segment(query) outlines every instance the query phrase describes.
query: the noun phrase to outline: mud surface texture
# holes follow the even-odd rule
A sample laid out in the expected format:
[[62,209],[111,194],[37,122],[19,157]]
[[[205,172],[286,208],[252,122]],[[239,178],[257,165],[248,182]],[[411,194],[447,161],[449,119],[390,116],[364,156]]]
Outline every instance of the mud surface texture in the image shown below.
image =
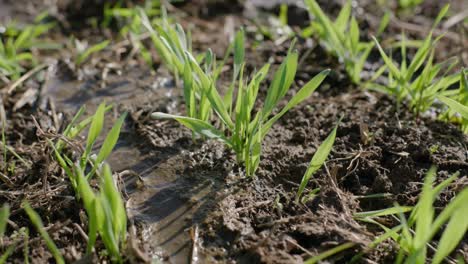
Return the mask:
[[[416,119],[404,104],[398,112],[391,97],[357,88],[346,76],[343,66],[320,47],[315,39],[299,39],[297,45],[300,56],[300,64],[295,83],[286,98],[290,98],[306,81],[325,68],[331,68],[332,72],[313,96],[289,112],[275,124],[263,143],[262,160],[255,177],[246,178],[232,151],[216,141],[193,141],[191,132],[174,121],[152,120],[149,115],[154,112],[184,113],[180,84],[160,62],[156,53],[152,50],[155,62],[150,68],[132,49],[132,45],[113,27],[103,29],[92,27],[91,19],[101,20],[104,1],[18,1],[0,0],[0,19],[2,23],[13,19],[29,24],[35,15],[47,9],[58,25],[45,36],[68,47],[68,36],[72,35],[91,44],[107,39],[112,39],[109,47],[93,56],[79,68],[72,64],[73,51],[66,48],[51,52],[37,52],[38,56],[47,66],[13,90],[7,83],[1,90],[1,108],[6,116],[5,141],[22,159],[10,154],[1,156],[0,204],[8,203],[12,210],[5,237],[1,242],[0,253],[10,245],[17,245],[7,263],[23,263],[26,254],[32,263],[53,263],[52,255],[21,207],[22,200],[28,200],[41,217],[47,230],[68,262],[106,262],[106,256],[95,254],[86,257],[87,221],[83,206],[76,198],[68,179],[55,160],[48,140],[56,140],[79,107],[86,105],[88,114],[92,114],[100,102],[105,101],[117,105],[105,120],[107,128],[124,110],[129,112],[117,145],[109,161],[126,200],[130,237],[125,254],[127,263],[144,263],[155,259],[167,263],[299,263],[346,242],[353,246],[329,258],[329,263],[346,263],[359,253],[364,253],[358,263],[393,263],[399,247],[389,240],[370,251],[368,246],[382,231],[378,227],[354,220],[353,213],[388,208],[396,203],[410,206],[416,204],[426,172],[434,164],[438,169],[436,182],[440,182],[460,171],[460,177],[441,194],[435,205],[439,210],[468,184],[468,138],[455,125],[442,122],[429,115]],[[169,13],[185,27],[190,27],[195,50],[201,53],[212,47],[218,58],[222,58],[236,29],[244,24],[247,34],[247,70],[251,71],[268,61],[277,69],[291,42],[280,33],[274,38],[259,34],[255,27],[277,16],[281,1],[212,1],[198,0],[170,5]],[[390,5],[395,14],[384,37],[394,38],[404,30],[409,36],[421,39],[425,36],[444,1],[427,1],[409,14]],[[467,23],[443,24],[434,35],[449,31],[441,40],[436,57],[442,59],[456,55],[465,67],[468,62]],[[313,176],[305,192],[308,199],[299,204],[294,201],[299,184],[314,153],[342,116],[335,144],[325,167]],[[353,9],[359,16],[365,39],[376,32],[382,11],[374,1],[361,0]],[[308,14],[300,3],[285,1],[289,6],[290,28],[295,32],[308,25]],[[318,1],[327,13],[336,15],[342,1]],[[453,254],[468,260],[468,240],[466,236]],[[381,63],[376,51],[365,70],[369,76]],[[454,12],[468,8],[466,0],[451,1]],[[83,148],[85,137],[72,141],[70,152]],[[221,76],[220,87],[226,88],[231,76]],[[264,100],[267,84],[260,88],[260,99]],[[144,1],[123,1],[132,6]],[[395,225],[395,219],[388,218],[386,224]],[[374,194],[383,194],[376,198],[368,198]]]

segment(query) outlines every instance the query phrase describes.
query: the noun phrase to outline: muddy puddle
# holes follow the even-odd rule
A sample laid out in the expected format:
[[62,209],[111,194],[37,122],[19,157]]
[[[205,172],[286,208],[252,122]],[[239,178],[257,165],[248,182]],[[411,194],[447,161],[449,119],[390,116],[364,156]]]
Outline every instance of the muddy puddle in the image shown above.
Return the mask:
[[[105,83],[92,80],[79,81],[74,79],[70,80],[56,71],[51,74],[44,91],[46,96],[52,98],[59,112],[73,114],[84,104],[88,114],[93,113],[99,104],[104,101],[115,104],[116,108],[113,114],[107,115],[106,126],[108,130],[118,116],[117,112],[125,110],[132,112],[126,121],[117,144],[111,156],[108,161],[114,170],[118,172],[124,183],[123,189],[128,198],[127,207],[130,219],[143,227],[141,236],[152,250],[152,258],[166,261],[170,263],[188,263],[192,256],[193,228],[193,220],[200,216],[200,212],[213,190],[214,184],[212,175],[206,175],[205,180],[189,181],[186,174],[189,168],[187,159],[191,150],[184,146],[165,144],[166,146],[153,148],[145,135],[140,134],[133,118],[137,112],[146,106],[153,109],[159,104],[167,108],[175,107],[178,103],[177,93],[171,78],[160,77],[168,74],[164,73],[149,74],[139,69],[133,69],[122,75],[113,75],[108,78]],[[100,148],[103,139],[97,142],[96,149]]]

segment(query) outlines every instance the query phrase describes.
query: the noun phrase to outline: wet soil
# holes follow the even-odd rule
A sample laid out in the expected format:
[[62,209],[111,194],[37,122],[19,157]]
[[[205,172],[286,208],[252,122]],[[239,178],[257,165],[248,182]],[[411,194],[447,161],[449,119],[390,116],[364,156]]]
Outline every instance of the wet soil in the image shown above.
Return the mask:
[[[28,244],[21,243],[9,261],[22,264],[24,250],[35,263],[52,262],[52,257],[19,205],[23,199],[29,200],[41,216],[48,231],[68,261],[104,262],[105,256],[84,257],[86,239],[82,232],[87,229],[85,213],[74,194],[66,177],[52,157],[46,139],[55,139],[81,105],[86,105],[90,115],[101,101],[116,103],[116,107],[105,122],[108,128],[123,110],[129,113],[116,148],[108,160],[121,184],[130,221],[130,240],[127,254],[129,262],[146,262],[155,259],[168,263],[299,263],[317,254],[341,244],[351,242],[353,246],[328,260],[332,263],[345,263],[362,251],[361,263],[392,263],[399,248],[389,240],[372,251],[366,247],[382,230],[354,220],[352,213],[389,207],[396,202],[402,205],[415,205],[425,173],[433,164],[438,167],[437,183],[458,171],[461,176],[435,201],[438,208],[446,205],[455,194],[468,185],[468,136],[462,134],[456,126],[438,121],[429,115],[416,120],[405,107],[397,113],[393,99],[386,96],[361,90],[350,83],[339,63],[313,41],[299,40],[298,48],[302,57],[295,86],[289,96],[302,84],[324,68],[330,67],[334,70],[321,87],[310,99],[288,113],[272,128],[263,145],[262,160],[256,177],[246,178],[231,151],[216,141],[192,141],[191,132],[172,121],[151,120],[150,114],[155,111],[179,113],[184,109],[178,85],[163,66],[157,65],[152,70],[135,57],[124,57],[131,52],[111,48],[97,55],[80,69],[74,69],[62,54],[51,62],[43,78],[32,78],[10,95],[3,88],[2,97],[7,118],[6,141],[27,163],[21,163],[9,154],[3,164],[16,164],[13,170],[1,166],[10,180],[0,181],[0,203],[9,203],[12,209],[7,235],[0,249],[19,241],[14,236],[24,225],[30,229]],[[208,7],[201,8],[198,2],[176,5],[172,11],[183,13],[183,25],[194,25],[192,32],[195,49],[201,52],[211,47],[220,58],[227,47],[229,37],[239,25],[254,26],[257,22],[241,4],[205,3]],[[319,192],[303,203],[294,203],[294,196],[311,157],[341,116],[336,142],[325,168],[316,173],[308,186],[307,195],[319,187]],[[267,39],[258,47],[249,39],[248,68],[254,68],[269,60],[277,66],[288,47],[289,41],[278,43]],[[416,17],[425,17],[417,28],[427,28],[435,8],[424,4]],[[277,5],[270,6],[261,1],[248,1],[268,15],[277,11]],[[362,1],[370,32],[376,28],[368,12],[375,6]],[[76,8],[63,4],[66,21],[76,19]],[[468,261],[468,241],[466,237],[456,251]],[[75,35],[84,37],[96,34],[94,30],[79,27]],[[333,13],[340,4],[331,1],[326,10]],[[300,6],[293,9],[299,19],[305,15]],[[301,26],[304,19],[290,20],[293,27]],[[17,9],[18,5],[7,2],[9,13]],[[444,43],[448,46],[457,42],[449,37]],[[365,198],[373,194],[384,194],[382,198]],[[84,144],[82,139],[72,143],[77,147]],[[64,27],[65,31],[76,30],[72,27]],[[119,43],[118,48],[129,47]]]

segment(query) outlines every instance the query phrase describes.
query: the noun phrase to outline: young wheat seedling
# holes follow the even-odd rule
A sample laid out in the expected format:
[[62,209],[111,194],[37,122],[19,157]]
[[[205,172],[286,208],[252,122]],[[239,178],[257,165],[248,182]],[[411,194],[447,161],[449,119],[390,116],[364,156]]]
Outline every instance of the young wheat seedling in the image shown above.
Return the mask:
[[190,53],[186,53],[193,74],[199,81],[199,86],[191,86],[204,93],[211,107],[226,131],[221,128],[217,128],[207,121],[201,119],[161,113],[153,113],[152,117],[174,119],[195,132],[208,138],[221,140],[236,153],[237,161],[245,165],[247,175],[251,177],[259,166],[262,141],[274,123],[288,111],[310,96],[325,78],[328,74],[329,70],[321,72],[301,88],[282,110],[271,116],[276,107],[291,87],[297,70],[298,56],[297,52],[292,50],[293,43],[285,59],[274,75],[273,80],[268,90],[264,105],[254,114],[254,108],[260,86],[266,75],[271,65],[267,64],[254,74],[249,83],[244,79],[244,69],[245,63],[235,59],[234,63],[240,66],[233,66],[240,69],[237,84],[237,95],[235,99],[230,100],[229,89],[227,98],[221,96],[216,88],[216,84],[212,75],[206,73],[198,64],[196,60]]
[[[397,205],[394,207],[375,211],[356,213],[355,217],[359,220],[375,224],[381,227],[386,232],[372,244],[375,246],[387,238],[391,238],[401,247],[395,263],[414,263],[421,264],[428,263],[428,248],[434,249],[434,254],[431,263],[438,264],[442,262],[454,250],[465,235],[468,227],[468,188],[465,188],[454,197],[437,216],[433,204],[444,188],[445,188],[457,178],[460,173],[456,173],[438,185],[433,187],[436,175],[436,169],[432,167],[427,174],[424,183],[418,202],[414,207],[404,207]],[[393,228],[389,228],[379,222],[377,218],[383,216],[393,216],[400,220],[400,224]],[[436,247],[432,246],[431,242],[444,227]],[[410,212],[408,220],[403,213]]]
[[[336,20],[332,21],[322,10],[315,0],[305,0],[305,3],[310,13],[314,18],[310,26],[304,30],[302,35],[306,37],[312,34],[310,32],[318,32],[320,41],[325,48],[344,63],[347,72],[352,81],[358,85],[361,81],[361,75],[366,61],[374,45],[372,42],[364,42],[360,40],[360,32],[357,20],[351,14],[351,0],[348,0],[341,10]],[[383,18],[377,34],[382,33],[389,21],[389,17],[387,13]]]
[[[397,101],[397,108],[399,109],[401,102],[408,97],[412,109],[416,117],[430,108],[433,104],[436,97],[446,95],[450,86],[458,81],[458,74],[448,74],[452,68],[456,65],[457,60],[450,60],[435,64],[433,63],[435,50],[435,45],[440,38],[432,39],[432,31],[430,32],[408,66],[406,59],[406,53],[407,41],[404,35],[401,41],[401,48],[402,60],[400,67],[388,56],[375,38],[374,40],[388,71],[387,80],[387,85],[372,84],[376,89],[395,96]],[[438,24],[448,11],[449,5],[446,5],[440,12],[435,21],[433,28]],[[382,69],[377,75],[384,73]]]

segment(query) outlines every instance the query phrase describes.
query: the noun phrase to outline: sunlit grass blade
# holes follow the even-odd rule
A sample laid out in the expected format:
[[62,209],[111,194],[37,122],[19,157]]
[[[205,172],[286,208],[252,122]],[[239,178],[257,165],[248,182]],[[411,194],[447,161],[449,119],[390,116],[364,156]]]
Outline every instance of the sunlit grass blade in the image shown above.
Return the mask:
[[[94,115],[87,118],[86,118],[77,124],[74,122],[70,123],[70,127],[69,130],[64,131],[64,136],[65,136],[70,139],[74,138],[83,131],[86,127],[90,125],[94,119]],[[104,112],[108,112],[114,106],[110,105],[106,105],[108,106],[105,106]],[[75,117],[77,119],[85,112],[81,112],[81,108],[74,118],[75,121]],[[83,111],[85,110],[83,107]],[[67,128],[68,130],[68,125]]]
[[457,210],[462,210],[460,211],[466,210],[465,204],[468,199],[468,188],[466,188],[458,194],[444,209],[437,217],[433,222],[432,226],[431,235],[432,236],[434,236],[439,230]]
[[347,0],[340,11],[337,18],[334,23],[334,25],[337,29],[337,31],[342,32],[345,30],[348,25],[348,22],[351,15],[351,1],[349,0]]
[[109,201],[101,196],[97,196],[97,204],[100,204],[100,208],[96,208],[96,210],[101,210],[102,215],[103,214],[107,216],[101,219],[103,219],[100,231],[101,236],[106,248],[110,254],[111,259],[114,261],[121,262],[121,257],[119,251],[119,246],[117,241],[117,237],[114,235],[113,222],[115,219],[112,218],[112,211],[110,206]]
[[282,98],[293,82],[296,71],[297,65],[298,56],[297,52],[292,52],[294,53],[289,53],[279,68],[275,73],[271,84],[268,90],[263,109],[262,110],[262,114],[265,118],[269,116],[272,111],[277,104]]
[[341,44],[341,39],[345,39],[344,38],[340,38],[339,34],[330,20],[325,14],[315,0],[305,0],[305,3],[309,10],[320,22],[323,26],[322,26],[326,33],[325,33],[328,38],[330,38],[330,42],[333,43],[337,53],[342,54],[343,54],[343,47]]
[[82,200],[88,216],[89,221],[88,224],[88,235],[87,252],[90,253],[94,247],[97,239],[97,234],[100,229],[100,219],[98,219],[97,210],[95,210],[96,196],[94,192],[88,182],[82,170],[77,163],[73,168],[74,175],[77,179],[77,190]]
[[39,215],[35,212],[27,201],[23,201],[22,205],[25,211],[29,217],[31,221],[36,228],[37,230],[45,241],[48,248],[51,252],[57,264],[64,264],[65,262],[63,257],[59,250],[47,232],[44,227],[41,219]]
[[424,248],[426,243],[427,243],[431,228],[432,221],[434,216],[434,210],[432,206],[435,196],[432,191],[432,185],[435,179],[436,173],[435,167],[432,167],[426,175],[421,195],[420,196],[418,204],[418,208],[416,220],[416,226],[414,240],[414,246],[416,249],[420,249]]
[[454,211],[445,229],[439,242],[439,244],[435,254],[433,258],[433,263],[436,264],[441,263],[445,257],[449,255],[456,247],[465,235],[468,228],[468,204],[465,199],[465,203],[459,205],[461,207]]
[[[350,34],[349,39],[351,44],[350,45],[351,47],[350,52],[353,52],[358,51],[359,39],[359,27],[357,22],[355,18],[353,17],[352,16],[349,32]],[[356,54],[355,54],[353,55],[358,55]]]
[[119,191],[115,185],[110,167],[108,164],[104,164],[101,174],[102,179],[103,183],[101,185],[103,189],[102,192],[109,203],[111,211],[113,215],[113,228],[114,236],[119,238],[121,241],[125,241],[126,235],[127,217],[123,201]]
[[14,250],[15,250],[17,245],[15,244],[13,244],[9,246],[1,253],[0,258],[0,264],[8,263],[7,262],[8,258],[13,254]]
[[388,25],[390,21],[390,11],[386,11],[380,23],[378,28],[377,33],[376,35],[379,36],[382,34]]
[[169,114],[157,112],[150,115],[154,118],[167,119],[173,119],[177,121],[188,128],[200,134],[212,139],[218,139],[222,141],[229,146],[232,146],[232,142],[224,136],[224,134],[220,131],[208,123],[197,119]]
[[241,28],[236,34],[233,45],[234,55],[234,70],[233,75],[232,82],[229,88],[224,97],[224,103],[228,108],[230,114],[232,110],[232,100],[235,84],[236,81],[240,72],[241,66],[244,62],[245,58],[245,34],[243,29]]
[[77,65],[81,65],[91,54],[98,52],[104,49],[108,46],[110,42],[109,40],[104,40],[106,41],[101,42],[90,47],[80,54],[78,56],[75,61]]
[[436,97],[448,106],[449,108],[463,116],[463,117],[468,119],[468,106],[463,105],[454,100],[444,96],[440,95]]
[[89,208],[92,208],[92,203],[96,196],[89,183],[85,176],[82,167],[81,169],[77,163],[73,168],[73,171],[76,176],[77,180],[78,191],[80,195],[80,197],[83,201],[84,207],[88,210],[92,210]]
[[404,77],[406,81],[410,81],[410,80],[413,75],[421,66],[424,62],[428,55],[431,47],[432,45],[433,47],[434,43],[432,40],[432,31],[425,39],[422,47],[418,48],[418,50],[414,56],[410,65],[406,72]]
[[215,87],[215,85],[211,79],[206,75],[200,67],[198,63],[192,55],[186,52],[187,57],[188,57],[190,62],[193,69],[200,79],[201,84],[201,88],[204,94],[208,99],[210,103],[212,108],[216,111],[223,122],[227,126],[232,129],[234,127],[234,123],[233,123],[226,107],[223,100],[218,92]]
[[262,133],[262,138],[266,136],[273,124],[280,118],[288,111],[306,99],[311,96],[311,95],[318,87],[323,81],[329,73],[331,71],[328,69],[323,71],[318,74],[311,80],[300,89],[297,93],[280,112],[267,121],[264,126]]
[[371,211],[362,212],[358,212],[354,213],[354,217],[358,218],[362,218],[371,217],[371,218],[384,216],[393,215],[403,212],[407,212],[411,211],[413,207],[407,206],[400,206],[398,207],[392,207],[384,209]]
[[192,71],[189,63],[184,64],[183,82],[184,96],[186,107],[187,116],[190,117],[194,118],[196,117],[196,113],[195,96],[196,96],[194,87],[192,86],[194,85],[193,80]]
[[436,18],[433,23],[433,29],[435,28],[446,15],[449,10],[450,6],[450,4],[445,4],[443,8],[439,12]]
[[308,183],[312,175],[322,167],[328,157],[328,156],[332,149],[335,140],[338,124],[332,131],[329,135],[322,143],[318,148],[315,153],[301,181],[299,188],[297,192],[295,201],[298,203],[302,194]]
[[0,210],[0,240],[1,240],[5,233],[8,221],[10,214],[10,207],[6,204],[4,204]]
[[105,110],[105,103],[101,103],[98,107],[92,119],[88,134],[86,146],[85,151],[85,155],[83,156],[88,156],[101,131],[103,127]]
[[254,76],[250,83],[248,88],[247,89],[247,94],[248,107],[247,111],[250,112],[253,110],[257,97],[261,82],[265,79],[269,70],[270,66],[270,64],[265,64]]
[[356,244],[352,242],[348,242],[341,245],[337,246],[322,253],[318,255],[311,258],[304,262],[306,264],[312,264],[319,263],[320,261],[337,254],[347,249],[354,247]]
[[125,111],[125,113],[121,115],[117,121],[115,123],[110,131],[107,135],[104,141],[96,159],[96,164],[100,164],[102,162],[109,156],[116,144],[118,140],[122,126],[126,117],[127,113]]
[[372,38],[374,41],[380,53],[382,58],[387,66],[389,70],[395,78],[400,79],[400,72],[393,62],[387,55],[380,45],[376,38],[373,35]]

